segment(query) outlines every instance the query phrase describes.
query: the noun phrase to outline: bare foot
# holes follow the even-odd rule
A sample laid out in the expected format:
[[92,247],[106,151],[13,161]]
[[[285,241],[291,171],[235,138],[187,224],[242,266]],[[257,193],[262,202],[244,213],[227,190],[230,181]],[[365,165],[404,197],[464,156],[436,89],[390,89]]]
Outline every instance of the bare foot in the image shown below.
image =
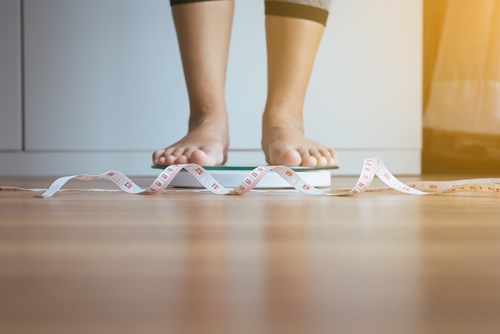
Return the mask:
[[153,152],[153,163],[159,165],[166,165],[192,163],[208,166],[222,165],[226,162],[229,142],[229,135],[227,119],[227,114],[221,113],[191,118],[188,134],[180,140],[172,145],[164,149]]
[[271,114],[271,116],[264,114],[263,122],[262,147],[266,157],[267,162],[271,165],[300,166],[333,166],[337,165],[337,155],[335,151],[311,140],[305,137],[302,122],[295,117],[287,115],[279,117]]

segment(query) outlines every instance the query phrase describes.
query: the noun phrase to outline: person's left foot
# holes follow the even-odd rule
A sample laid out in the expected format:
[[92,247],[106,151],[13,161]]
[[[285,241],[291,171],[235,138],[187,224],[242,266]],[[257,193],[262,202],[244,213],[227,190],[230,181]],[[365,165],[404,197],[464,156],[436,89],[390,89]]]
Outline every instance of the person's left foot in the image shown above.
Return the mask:
[[262,148],[265,154],[267,162],[271,165],[300,166],[337,166],[337,153],[332,149],[308,139],[304,134],[302,123],[293,117],[273,117],[271,112],[271,116],[264,114],[262,138]]

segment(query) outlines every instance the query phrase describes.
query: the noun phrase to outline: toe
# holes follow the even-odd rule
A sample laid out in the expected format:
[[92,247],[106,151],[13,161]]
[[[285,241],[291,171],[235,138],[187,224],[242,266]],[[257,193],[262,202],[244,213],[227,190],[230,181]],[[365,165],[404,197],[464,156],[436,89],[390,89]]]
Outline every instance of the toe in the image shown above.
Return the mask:
[[196,151],[198,148],[194,146],[191,146],[186,148],[183,155],[187,157],[189,160],[194,151]]
[[302,162],[302,166],[311,167],[317,166],[318,162],[318,161],[315,157],[308,155],[307,155],[303,157]]
[[319,162],[322,157],[322,156],[318,149],[314,148],[310,149],[309,150],[309,155],[315,158],[316,158],[316,159],[319,165]]
[[298,151],[289,147],[283,146],[271,146],[269,150],[269,158],[268,160],[269,164],[273,165],[296,166],[300,166],[302,160],[301,155]]
[[329,159],[328,160],[328,165],[333,166],[337,166],[339,163],[338,157],[338,153],[334,150],[332,149],[328,149],[332,157]]
[[155,152],[154,157],[154,162],[157,164],[165,164],[166,156],[167,158],[166,151],[167,150],[159,150]]
[[159,159],[162,155],[164,151],[165,150],[158,150],[153,153],[152,158],[153,163],[157,164],[159,163]]
[[163,155],[165,156],[172,155],[172,153],[178,148],[174,147],[169,147],[164,150],[163,151]]
[[153,163],[158,165],[161,164],[161,160],[162,156],[160,155],[158,155],[155,153],[152,158]]
[[328,159],[332,158],[332,156],[328,149],[324,148],[319,148],[318,150],[322,156],[328,160]]
[[164,165],[166,164],[166,160],[164,156],[161,156],[155,160],[155,163],[159,165]]
[[165,158],[164,157],[165,162],[164,165],[171,165],[175,164],[176,157],[172,155],[170,155]]
[[187,164],[189,162],[187,157],[184,155],[182,155],[175,160],[175,164]]
[[328,164],[328,159],[323,156],[319,156],[321,157],[317,159],[317,166],[322,167],[327,166]]
[[278,163],[279,165],[292,166],[300,166],[300,165],[302,161],[301,155],[295,150],[288,150],[281,154]]
[[178,158],[183,155],[184,155],[185,149],[185,148],[181,147],[183,148],[179,148],[175,149],[171,155],[172,155],[177,158]]
[[326,155],[325,157],[325,153],[327,153],[327,151],[322,149],[323,148],[317,148],[319,149],[315,149],[312,153],[310,149],[310,154],[316,158],[317,160],[317,166],[323,167],[327,165],[328,161]]
[[222,145],[218,144],[216,145],[206,146],[201,149],[211,158],[210,164],[211,162],[211,165],[221,165],[225,163],[227,159],[227,158],[224,147]]
[[213,158],[204,151],[200,149],[193,151],[189,159],[189,162],[194,163],[205,166],[211,166],[215,165],[215,159]]
[[305,166],[309,167],[316,166],[317,164],[317,160],[315,157],[311,156],[308,150],[303,148],[300,148],[297,150],[300,154],[302,159],[301,164],[301,166]]

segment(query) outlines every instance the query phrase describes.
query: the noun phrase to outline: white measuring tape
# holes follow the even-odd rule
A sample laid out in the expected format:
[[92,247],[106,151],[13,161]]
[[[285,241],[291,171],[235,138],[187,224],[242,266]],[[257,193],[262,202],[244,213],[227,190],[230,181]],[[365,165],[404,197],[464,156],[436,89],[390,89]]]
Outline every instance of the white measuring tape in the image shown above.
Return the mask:
[[[251,191],[268,172],[275,172],[291,186],[300,192],[311,195],[342,196],[351,196],[370,191],[382,191],[393,190],[412,195],[448,195],[468,193],[472,193],[490,197],[500,197],[500,178],[478,179],[438,182],[429,181],[425,182],[415,182],[407,185],[398,180],[385,166],[380,158],[373,158],[364,160],[362,172],[356,184],[352,189],[333,190],[322,190],[314,187],[306,182],[290,168],[283,166],[268,166],[258,167],[249,173],[239,186],[229,189],[224,187],[202,167],[196,164],[189,164],[175,165],[165,168],[152,184],[146,189],[141,188],[125,175],[117,171],[111,171],[98,175],[86,175],[86,174],[62,177],[53,182],[49,189],[26,189],[11,187],[0,187],[1,190],[45,191],[38,197],[49,198],[59,191],[69,181],[73,179],[84,180],[90,180],[105,179],[111,181],[123,191],[132,194],[157,194],[163,192],[182,169],[186,170],[196,178],[206,189],[215,194],[222,195],[243,195]],[[389,188],[369,188],[376,175]],[[97,189],[90,189],[86,191],[106,191]]]

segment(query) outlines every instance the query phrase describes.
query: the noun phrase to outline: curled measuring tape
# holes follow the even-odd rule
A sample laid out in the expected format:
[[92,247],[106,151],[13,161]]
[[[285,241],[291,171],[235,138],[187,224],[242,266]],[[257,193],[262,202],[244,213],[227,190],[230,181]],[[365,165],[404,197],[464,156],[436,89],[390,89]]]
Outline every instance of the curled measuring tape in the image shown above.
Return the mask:
[[[352,189],[326,190],[315,188],[306,182],[290,168],[283,166],[268,166],[258,167],[249,173],[239,186],[229,189],[224,187],[202,167],[196,164],[189,164],[175,165],[165,168],[151,185],[145,189],[141,188],[125,175],[117,171],[111,171],[98,175],[78,175],[62,177],[53,182],[49,189],[25,189],[10,187],[0,187],[0,190],[18,190],[45,191],[38,197],[49,198],[59,191],[69,181],[73,179],[84,180],[90,180],[105,179],[111,181],[123,191],[133,194],[157,194],[163,192],[181,170],[185,169],[197,179],[206,189],[215,194],[222,195],[243,195],[251,191],[268,172],[275,172],[291,186],[300,192],[311,195],[342,196],[352,196],[369,191],[395,190],[406,194],[419,195],[473,193],[493,197],[500,197],[500,178],[474,179],[455,181],[435,182],[431,181],[415,182],[407,185],[398,180],[385,166],[380,158],[365,159],[360,177]],[[388,186],[385,188],[369,188],[376,176]],[[97,188],[89,191],[102,191]]]

